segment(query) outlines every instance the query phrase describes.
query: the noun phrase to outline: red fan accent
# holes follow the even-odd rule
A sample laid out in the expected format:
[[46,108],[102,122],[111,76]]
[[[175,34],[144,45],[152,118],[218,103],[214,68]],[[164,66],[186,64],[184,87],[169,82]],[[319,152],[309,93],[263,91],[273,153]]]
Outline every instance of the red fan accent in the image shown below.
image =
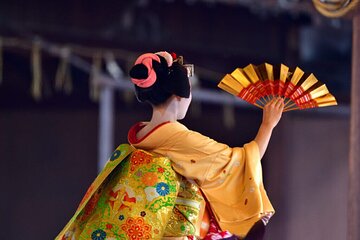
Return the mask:
[[222,89],[258,107],[262,108],[275,97],[283,97],[285,100],[285,106],[284,111],[337,105],[335,97],[330,93],[325,85],[316,79],[315,75],[304,73],[298,66],[291,72],[288,67],[282,64],[275,67],[269,63],[265,63],[257,66],[250,64],[244,68],[237,68],[230,74],[225,75],[218,85]]

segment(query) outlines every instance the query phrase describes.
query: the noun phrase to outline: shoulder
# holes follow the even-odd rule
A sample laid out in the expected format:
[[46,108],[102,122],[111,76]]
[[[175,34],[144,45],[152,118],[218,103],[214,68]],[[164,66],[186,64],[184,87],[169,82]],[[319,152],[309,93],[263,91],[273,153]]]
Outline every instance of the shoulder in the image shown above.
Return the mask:
[[180,123],[177,123],[176,130],[170,135],[169,140],[174,144],[172,144],[174,148],[187,149],[191,151],[210,152],[218,151],[229,147],[226,144],[220,143],[207,136],[200,133],[196,131],[190,130],[186,127]]

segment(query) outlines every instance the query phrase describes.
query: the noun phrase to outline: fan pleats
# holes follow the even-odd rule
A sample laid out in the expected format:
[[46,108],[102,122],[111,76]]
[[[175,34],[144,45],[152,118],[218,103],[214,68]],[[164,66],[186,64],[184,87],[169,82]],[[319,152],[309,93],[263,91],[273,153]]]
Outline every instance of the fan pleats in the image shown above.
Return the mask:
[[313,73],[306,73],[298,67],[297,67],[291,71],[289,67],[283,64],[276,66],[266,63],[263,64],[257,65],[250,64],[244,68],[237,68],[230,74],[225,75],[218,85],[223,90],[244,100],[260,108],[262,108],[275,97],[283,97],[285,100],[284,112],[294,110],[312,108],[323,107],[337,105],[337,102],[334,96],[330,93],[326,86],[317,79]]

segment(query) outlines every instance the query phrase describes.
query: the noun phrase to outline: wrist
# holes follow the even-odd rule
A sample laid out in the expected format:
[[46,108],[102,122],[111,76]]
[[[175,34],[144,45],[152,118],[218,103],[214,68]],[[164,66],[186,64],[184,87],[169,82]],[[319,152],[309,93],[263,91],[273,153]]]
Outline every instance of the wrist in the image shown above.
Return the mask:
[[260,126],[260,128],[263,128],[265,130],[272,131],[273,130],[275,126],[273,124],[266,122],[262,122]]

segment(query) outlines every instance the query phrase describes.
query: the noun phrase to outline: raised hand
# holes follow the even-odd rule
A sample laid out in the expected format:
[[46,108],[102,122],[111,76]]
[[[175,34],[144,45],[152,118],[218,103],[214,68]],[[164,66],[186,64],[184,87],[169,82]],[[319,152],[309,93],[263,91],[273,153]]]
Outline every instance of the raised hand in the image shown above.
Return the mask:
[[284,107],[284,99],[280,97],[275,97],[277,98],[274,98],[264,106],[263,111],[263,118],[262,123],[267,126],[271,128],[273,128],[277,125],[281,118]]
[[273,130],[276,125],[277,125],[281,118],[284,107],[284,100],[280,97],[276,97],[278,98],[275,98],[264,106],[263,111],[263,119],[257,135],[254,140],[256,141],[259,147],[260,155],[261,158],[264,154],[266,150]]

